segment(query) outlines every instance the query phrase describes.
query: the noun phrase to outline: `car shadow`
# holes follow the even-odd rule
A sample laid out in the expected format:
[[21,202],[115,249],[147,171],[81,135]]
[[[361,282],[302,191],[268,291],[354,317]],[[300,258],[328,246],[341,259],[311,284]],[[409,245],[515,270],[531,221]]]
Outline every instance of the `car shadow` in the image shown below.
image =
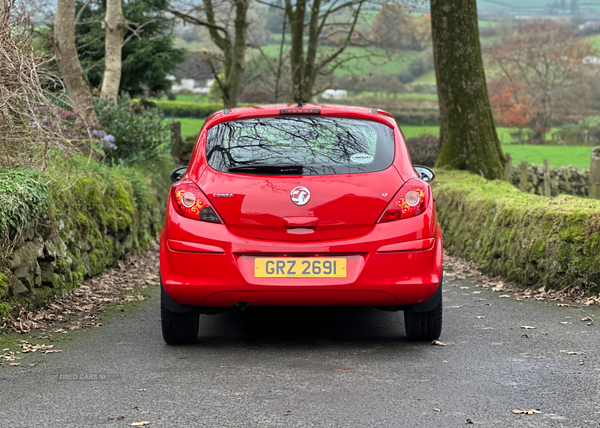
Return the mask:
[[405,341],[403,311],[393,312],[382,311],[369,307],[251,307],[244,311],[232,310],[226,313],[212,316],[201,315],[198,345],[207,346],[216,346],[242,342],[246,345],[271,344],[304,345],[313,345],[333,343],[377,343]]

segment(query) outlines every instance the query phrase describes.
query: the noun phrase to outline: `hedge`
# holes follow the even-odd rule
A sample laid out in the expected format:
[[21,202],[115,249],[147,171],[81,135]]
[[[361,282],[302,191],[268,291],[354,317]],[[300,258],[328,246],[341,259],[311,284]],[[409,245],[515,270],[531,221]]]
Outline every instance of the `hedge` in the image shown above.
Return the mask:
[[444,246],[450,253],[476,262],[484,273],[499,275],[524,287],[545,287],[551,289],[560,289],[572,285],[579,286],[590,294],[597,294],[600,290],[600,201],[570,196],[546,197],[522,193],[513,186],[505,182],[486,180],[479,176],[463,172],[441,170],[433,184],[439,220],[443,230]]
[[[173,101],[153,101],[149,104],[161,109],[166,116],[180,118],[192,118],[203,119],[218,111],[223,109],[223,105],[220,103],[197,103]],[[253,104],[240,104],[240,106],[248,106]]]

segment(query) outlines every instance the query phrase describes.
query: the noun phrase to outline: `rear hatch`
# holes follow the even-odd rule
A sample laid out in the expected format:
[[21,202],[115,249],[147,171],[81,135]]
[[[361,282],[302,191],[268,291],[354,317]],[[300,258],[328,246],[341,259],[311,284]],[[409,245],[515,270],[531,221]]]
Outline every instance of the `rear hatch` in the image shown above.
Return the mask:
[[230,230],[237,235],[252,238],[283,241],[316,241],[348,238],[366,233],[371,229],[390,200],[404,181],[393,166],[394,144],[393,130],[384,124],[363,120],[315,116],[290,116],[240,120],[221,123],[210,129],[207,136],[206,153],[209,166],[198,183]]

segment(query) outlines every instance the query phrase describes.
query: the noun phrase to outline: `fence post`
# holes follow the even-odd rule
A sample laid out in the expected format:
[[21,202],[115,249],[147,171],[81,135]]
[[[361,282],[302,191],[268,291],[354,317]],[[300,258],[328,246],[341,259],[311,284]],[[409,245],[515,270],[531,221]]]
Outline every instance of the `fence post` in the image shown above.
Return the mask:
[[550,197],[551,196],[551,183],[549,167],[549,163],[548,159],[544,159],[544,173],[543,177],[544,181],[544,196]]
[[528,187],[528,175],[529,177],[528,168],[528,164],[526,161],[522,161],[520,165],[520,190],[523,192],[527,193]]
[[511,154],[506,152],[505,156],[507,160],[506,164],[505,165],[504,176],[504,180],[511,184],[512,180],[513,160]]
[[600,199],[600,147],[596,147],[591,150],[590,173],[590,184],[589,197],[595,199]]

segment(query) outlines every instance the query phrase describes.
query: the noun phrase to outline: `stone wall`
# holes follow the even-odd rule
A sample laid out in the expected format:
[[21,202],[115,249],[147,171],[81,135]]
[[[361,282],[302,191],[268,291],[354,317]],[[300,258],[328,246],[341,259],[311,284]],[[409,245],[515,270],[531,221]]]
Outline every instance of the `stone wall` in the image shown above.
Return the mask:
[[42,306],[50,297],[62,294],[63,290],[70,290],[80,284],[85,278],[102,272],[130,254],[137,254],[150,247],[159,233],[162,221],[160,201],[140,172],[129,168],[114,168],[102,167],[93,172],[82,173],[77,180],[68,183],[58,180],[46,187],[49,208],[46,216],[20,232],[11,231],[0,245],[2,256],[0,260],[0,317],[11,315],[22,305],[30,309]]
[[[549,168],[549,173],[551,181],[551,188],[552,196],[563,194],[578,196],[587,197],[589,192],[589,170],[567,166],[556,168]],[[542,195],[544,194],[544,168],[542,165],[528,164],[528,188],[527,193]],[[511,183],[519,188],[520,185],[520,175],[521,173],[519,165],[512,165]]]
[[561,289],[574,285],[593,295],[600,293],[600,200],[586,199],[563,195],[551,199],[522,192],[501,180],[489,181],[477,175],[458,171],[440,170],[432,184],[439,221],[443,231],[444,247],[450,254],[476,262],[483,271],[492,275],[499,275],[524,287],[536,289],[542,287]]

